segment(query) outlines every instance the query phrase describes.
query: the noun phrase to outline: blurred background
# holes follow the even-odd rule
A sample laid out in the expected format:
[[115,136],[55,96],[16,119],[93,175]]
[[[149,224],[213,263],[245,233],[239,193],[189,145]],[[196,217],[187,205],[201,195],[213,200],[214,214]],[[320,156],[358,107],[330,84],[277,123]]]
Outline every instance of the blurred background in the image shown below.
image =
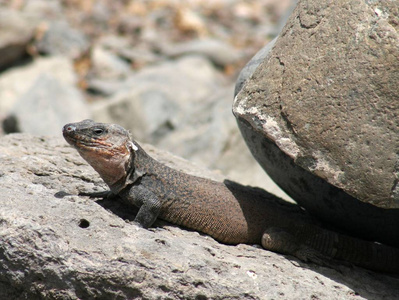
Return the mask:
[[227,0],[189,0],[185,1],[169,0],[140,1],[136,0],[0,0],[0,136],[11,133],[22,132],[38,135],[51,135],[61,137],[61,128],[66,123],[91,118],[96,121],[117,123],[130,130],[134,138],[140,142],[149,143],[211,169],[218,170],[229,178],[244,184],[262,187],[283,198],[289,199],[269,178],[254,160],[241,137],[231,110],[234,93],[234,84],[241,69],[253,55],[278,34],[295,5],[295,0],[261,0],[249,1]]

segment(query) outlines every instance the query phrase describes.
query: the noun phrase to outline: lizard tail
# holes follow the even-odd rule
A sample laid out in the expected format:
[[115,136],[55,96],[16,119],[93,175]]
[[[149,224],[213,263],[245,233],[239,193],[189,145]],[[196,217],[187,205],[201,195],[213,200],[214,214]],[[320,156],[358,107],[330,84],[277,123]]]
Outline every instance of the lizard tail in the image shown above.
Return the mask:
[[335,259],[348,262],[361,267],[380,272],[392,273],[399,274],[399,249],[381,244],[367,241],[351,237],[317,227],[306,224],[295,228],[268,228],[264,233],[262,237],[262,246],[266,249],[276,252],[292,255],[304,261],[310,261],[319,264],[323,264],[330,259]]

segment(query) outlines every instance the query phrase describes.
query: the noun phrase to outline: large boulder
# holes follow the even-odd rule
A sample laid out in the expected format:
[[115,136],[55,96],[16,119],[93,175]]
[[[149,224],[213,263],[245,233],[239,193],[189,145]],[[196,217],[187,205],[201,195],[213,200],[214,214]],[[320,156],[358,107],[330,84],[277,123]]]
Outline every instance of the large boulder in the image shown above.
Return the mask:
[[[230,246],[221,244],[209,237],[158,221],[151,230],[140,229],[132,223],[134,212],[111,200],[93,200],[76,194],[80,191],[85,192],[106,189],[98,174],[60,137],[56,138],[41,137],[24,134],[13,134],[0,138],[0,269],[0,299],[208,299],[366,299],[394,299],[399,293],[399,279],[354,267],[336,266],[337,270],[296,261],[291,262],[283,256],[249,245]],[[188,162],[145,145],[145,149],[157,159],[175,168],[199,175],[223,180],[222,176],[198,168]]]
[[233,110],[244,137],[254,156],[271,177],[297,202],[316,215],[358,235],[399,246],[399,122],[399,90],[397,86],[399,79],[399,26],[398,17],[399,1],[370,2],[364,1],[323,1],[301,0],[274,45],[263,57],[265,57],[242,88],[238,88]]

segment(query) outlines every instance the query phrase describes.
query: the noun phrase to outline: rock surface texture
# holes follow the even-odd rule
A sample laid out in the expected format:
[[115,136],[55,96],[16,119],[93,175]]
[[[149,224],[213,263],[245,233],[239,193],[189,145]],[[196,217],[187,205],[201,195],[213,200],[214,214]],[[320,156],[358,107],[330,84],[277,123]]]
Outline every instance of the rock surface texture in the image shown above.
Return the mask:
[[380,240],[398,246],[399,242],[399,118],[399,90],[397,86],[399,79],[399,3],[395,1],[332,1],[300,1],[274,45],[263,61],[237,94],[233,109],[244,137],[256,159],[274,180],[298,203],[322,218],[370,239]]
[[[134,217],[134,212],[128,211],[118,203],[107,200],[95,201],[76,193],[106,189],[101,179],[61,138],[34,137],[26,134],[13,134],[0,138],[0,290],[0,299],[288,299],[394,299],[399,293],[399,279],[355,268],[336,265],[337,269],[304,264],[250,245],[229,246],[218,243],[209,237],[160,222],[151,230],[140,229],[130,222]],[[153,156],[175,168],[188,171],[193,174],[224,180],[221,176],[197,168],[179,158],[147,146],[146,150]]]

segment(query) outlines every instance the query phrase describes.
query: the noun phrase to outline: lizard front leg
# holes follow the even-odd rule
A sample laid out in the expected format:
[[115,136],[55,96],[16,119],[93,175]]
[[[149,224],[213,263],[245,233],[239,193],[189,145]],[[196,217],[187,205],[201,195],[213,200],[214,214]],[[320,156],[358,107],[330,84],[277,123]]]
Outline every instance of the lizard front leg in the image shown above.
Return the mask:
[[136,206],[139,210],[133,222],[144,228],[148,228],[153,225],[157,218],[161,210],[161,202],[157,196],[152,192],[144,187],[138,186],[132,186],[129,191],[120,193],[120,195],[127,204]]

